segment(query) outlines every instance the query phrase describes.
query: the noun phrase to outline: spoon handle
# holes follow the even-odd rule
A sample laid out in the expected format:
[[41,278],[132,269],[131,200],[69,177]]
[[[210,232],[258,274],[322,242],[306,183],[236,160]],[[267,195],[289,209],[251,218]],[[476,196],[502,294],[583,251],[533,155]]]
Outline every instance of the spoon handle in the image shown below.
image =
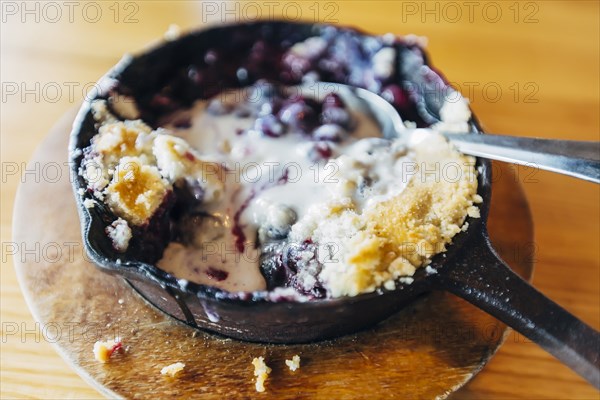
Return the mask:
[[463,248],[463,254],[457,255],[458,262],[452,266],[448,265],[446,271],[440,270],[437,279],[441,289],[448,291],[468,301],[497,318],[542,347],[600,390],[600,333],[587,325],[541,293],[511,270],[499,257],[491,247],[487,234],[482,234],[473,247]]
[[600,184],[600,142],[595,142],[543,139],[496,135],[487,134],[482,135],[443,133],[462,153],[480,157],[514,163],[556,172],[594,182]]

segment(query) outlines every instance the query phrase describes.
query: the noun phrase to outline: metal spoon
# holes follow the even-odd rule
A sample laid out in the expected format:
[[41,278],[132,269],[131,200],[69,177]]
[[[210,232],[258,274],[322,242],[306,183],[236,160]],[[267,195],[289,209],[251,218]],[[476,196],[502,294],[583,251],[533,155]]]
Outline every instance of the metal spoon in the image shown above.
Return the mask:
[[[600,142],[544,139],[488,134],[482,135],[462,133],[438,132],[452,142],[460,152],[470,155],[543,169],[571,176],[600,184]],[[399,114],[391,104],[377,94],[364,89],[347,86],[342,84],[324,83],[316,83],[318,90],[340,93],[346,102],[353,97],[361,100],[352,106],[358,107],[363,111],[371,113],[380,124],[384,137],[389,138],[433,132],[433,129],[408,129],[404,124]]]

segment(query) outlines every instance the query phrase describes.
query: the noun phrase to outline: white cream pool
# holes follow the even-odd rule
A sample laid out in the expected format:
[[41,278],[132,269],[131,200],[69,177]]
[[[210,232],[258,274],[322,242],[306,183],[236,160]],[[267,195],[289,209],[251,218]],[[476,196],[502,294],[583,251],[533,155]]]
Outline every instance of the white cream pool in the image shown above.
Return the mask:
[[[181,279],[214,286],[230,291],[247,291],[264,290],[266,285],[259,268],[259,252],[257,237],[262,226],[284,227],[290,224],[290,210],[294,215],[292,222],[302,223],[312,207],[348,198],[360,209],[364,205],[383,200],[399,193],[405,185],[402,171],[411,169],[406,165],[414,163],[401,141],[391,143],[379,138],[380,130],[376,123],[363,114],[352,112],[357,124],[355,129],[342,143],[328,143],[332,148],[334,159],[316,161],[311,155],[317,143],[299,133],[290,133],[274,139],[251,129],[256,117],[241,118],[233,114],[215,115],[206,111],[208,101],[198,101],[192,109],[173,116],[174,121],[189,119],[192,125],[185,129],[177,129],[166,123],[165,128],[187,141],[203,158],[226,166],[226,171],[221,173],[224,183],[224,191],[221,201],[206,205],[203,210],[213,217],[199,227],[198,245],[193,247],[171,242],[157,266]],[[248,94],[243,90],[221,95],[228,103],[242,103]],[[243,248],[239,245],[240,235],[235,229],[237,223],[243,231]],[[226,273],[216,275],[215,270]],[[369,179],[370,185],[365,184],[365,179]],[[282,181],[286,175],[287,183]]]

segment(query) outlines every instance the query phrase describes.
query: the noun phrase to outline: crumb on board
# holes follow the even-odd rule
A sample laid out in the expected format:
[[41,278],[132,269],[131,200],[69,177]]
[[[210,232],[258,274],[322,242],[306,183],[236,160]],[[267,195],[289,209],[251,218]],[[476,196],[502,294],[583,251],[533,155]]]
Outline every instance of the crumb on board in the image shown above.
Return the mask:
[[291,371],[295,371],[300,368],[300,358],[298,355],[294,355],[291,360],[285,360],[285,363],[287,366]]
[[96,360],[102,363],[108,362],[113,353],[118,350],[122,349],[122,342],[120,338],[114,338],[116,339],[105,341],[97,341],[94,345],[93,350],[94,356]]
[[254,367],[254,375],[257,377],[255,386],[257,392],[264,392],[265,390],[264,383],[272,370],[265,364],[263,356],[253,359],[252,363]]
[[171,377],[174,377],[185,368],[185,364],[181,362],[177,362],[172,364],[171,364],[162,368],[161,370],[161,374],[163,375],[167,375]]

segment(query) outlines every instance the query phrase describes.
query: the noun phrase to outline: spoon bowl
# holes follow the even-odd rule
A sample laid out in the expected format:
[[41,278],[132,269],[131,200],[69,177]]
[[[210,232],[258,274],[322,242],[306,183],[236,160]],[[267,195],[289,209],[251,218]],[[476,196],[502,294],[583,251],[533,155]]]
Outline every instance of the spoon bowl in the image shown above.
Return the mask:
[[377,94],[361,88],[353,88],[340,84],[327,84],[322,85],[321,90],[332,89],[349,97],[350,93],[358,99],[356,103],[362,111],[370,113],[378,121],[384,137],[393,138],[400,135],[406,137],[409,141],[411,136],[426,134],[434,131],[445,136],[449,140],[464,154],[495,160],[508,162],[546,170],[571,176],[596,183],[600,183],[600,142],[542,139],[489,134],[483,135],[469,135],[470,132],[449,132],[438,129],[421,128],[417,129],[407,129],[403,123],[401,116],[391,104]]

